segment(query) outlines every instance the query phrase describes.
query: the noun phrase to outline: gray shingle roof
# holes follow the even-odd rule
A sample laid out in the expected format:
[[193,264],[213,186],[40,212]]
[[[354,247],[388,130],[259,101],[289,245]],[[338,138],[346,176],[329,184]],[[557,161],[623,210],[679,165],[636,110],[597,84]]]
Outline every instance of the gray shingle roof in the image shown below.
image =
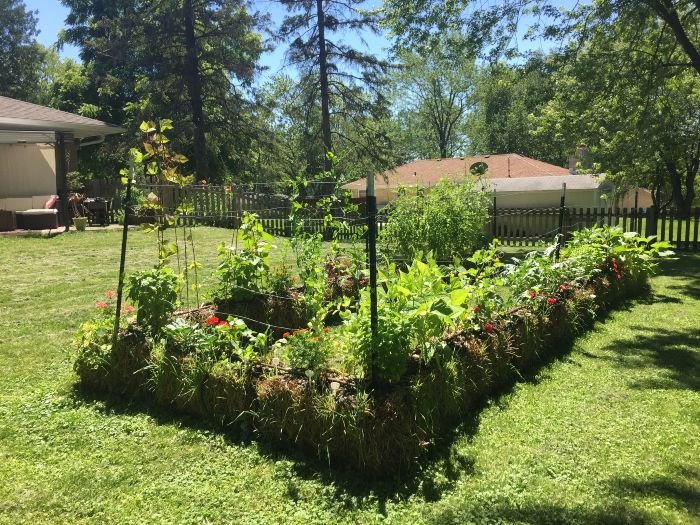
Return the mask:
[[120,133],[126,131],[120,127],[97,120],[43,106],[6,97],[0,96],[0,129],[19,130],[40,130],[73,131],[79,137]]

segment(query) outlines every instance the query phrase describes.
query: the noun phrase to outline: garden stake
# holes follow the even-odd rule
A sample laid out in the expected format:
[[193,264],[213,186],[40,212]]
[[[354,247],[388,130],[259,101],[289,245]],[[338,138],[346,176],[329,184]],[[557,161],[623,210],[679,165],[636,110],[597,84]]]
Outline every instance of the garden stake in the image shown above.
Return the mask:
[[566,183],[562,183],[561,195],[560,202],[559,217],[557,233],[557,243],[555,251],[555,260],[559,261],[561,247],[563,243],[563,230],[565,207],[565,203]]
[[370,279],[370,320],[372,347],[371,359],[370,384],[376,379],[376,369],[377,351],[376,347],[378,322],[377,293],[376,242],[376,198],[374,188],[374,176],[371,172],[367,177],[367,190],[366,195],[368,228],[367,232],[368,238],[368,251]]
[[124,221],[122,237],[120,260],[120,266],[118,280],[117,297],[114,327],[112,337],[112,346],[116,347],[120,319],[124,280],[125,260],[127,242],[129,219],[131,204],[131,196],[132,180],[130,176],[127,182],[125,202],[124,205]]

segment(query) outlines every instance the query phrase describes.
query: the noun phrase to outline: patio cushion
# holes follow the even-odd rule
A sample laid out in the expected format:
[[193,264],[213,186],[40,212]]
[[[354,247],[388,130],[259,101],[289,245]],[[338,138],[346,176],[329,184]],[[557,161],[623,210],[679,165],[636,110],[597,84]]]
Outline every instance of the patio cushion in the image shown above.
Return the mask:
[[55,209],[45,209],[41,208],[39,209],[32,209],[20,211],[16,211],[18,215],[56,215],[59,211]]
[[9,197],[5,199],[5,209],[12,211],[21,211],[33,208],[32,203],[32,197]]
[[52,209],[56,208],[57,200],[58,202],[58,196],[56,195],[51,195],[47,201],[46,201],[42,207],[45,209]]
[[47,195],[41,196],[32,196],[32,204],[30,208],[33,209],[37,209],[44,208],[46,203],[51,197],[51,195]]

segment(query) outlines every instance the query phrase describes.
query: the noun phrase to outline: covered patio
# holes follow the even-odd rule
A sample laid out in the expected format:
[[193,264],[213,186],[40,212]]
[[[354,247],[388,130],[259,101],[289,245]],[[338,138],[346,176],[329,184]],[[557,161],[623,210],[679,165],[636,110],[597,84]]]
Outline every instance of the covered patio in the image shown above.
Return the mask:
[[83,147],[100,144],[107,135],[123,133],[126,129],[97,120],[31,103],[0,96],[0,230],[15,229],[17,216],[27,229],[39,229],[48,224],[69,229],[71,220],[68,198],[68,173],[77,170],[78,151]]

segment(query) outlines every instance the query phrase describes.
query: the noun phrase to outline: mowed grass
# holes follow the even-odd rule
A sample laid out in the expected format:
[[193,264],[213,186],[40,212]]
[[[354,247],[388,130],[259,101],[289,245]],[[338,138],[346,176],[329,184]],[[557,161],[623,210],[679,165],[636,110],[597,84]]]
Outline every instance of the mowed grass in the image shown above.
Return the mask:
[[[241,432],[224,432],[135,404],[98,402],[74,391],[75,379],[67,346],[77,326],[92,313],[102,291],[116,287],[120,231],[67,234],[50,239],[0,238],[0,523],[497,523],[700,523],[700,256],[688,255],[664,264],[662,275],[653,279],[653,297],[615,312],[578,341],[571,350],[493,401],[439,446],[425,470],[394,482],[372,482],[347,473],[330,473],[326,467],[239,437]],[[203,277],[215,267],[215,244],[230,239],[230,231],[199,227],[194,231]],[[156,253],[153,237],[131,231],[127,269],[145,268],[154,263]]]

